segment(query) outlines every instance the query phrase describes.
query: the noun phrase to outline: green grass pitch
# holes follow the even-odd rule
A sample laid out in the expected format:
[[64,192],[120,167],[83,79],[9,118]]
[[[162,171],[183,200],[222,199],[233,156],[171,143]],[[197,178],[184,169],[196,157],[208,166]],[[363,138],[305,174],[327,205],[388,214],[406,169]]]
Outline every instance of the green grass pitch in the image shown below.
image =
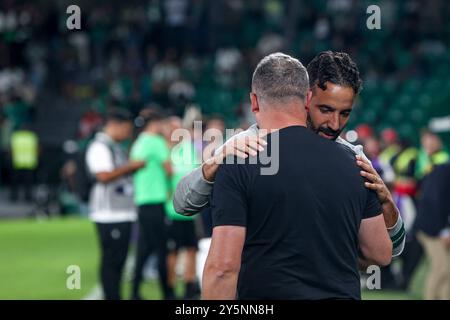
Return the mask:
[[[80,218],[59,218],[45,221],[27,220],[4,220],[0,222],[0,299],[79,299],[86,298],[98,284],[98,267],[99,249],[94,225],[86,219]],[[424,262],[417,271],[409,293],[378,291],[363,291],[363,299],[421,299],[426,266]],[[66,280],[71,275],[66,272],[69,265],[76,265],[80,267],[81,273],[81,288],[71,290],[66,287]],[[148,280],[143,286],[143,297],[147,299],[159,299],[160,295],[156,283]],[[130,288],[129,281],[125,280],[123,286],[124,299],[129,296]]]

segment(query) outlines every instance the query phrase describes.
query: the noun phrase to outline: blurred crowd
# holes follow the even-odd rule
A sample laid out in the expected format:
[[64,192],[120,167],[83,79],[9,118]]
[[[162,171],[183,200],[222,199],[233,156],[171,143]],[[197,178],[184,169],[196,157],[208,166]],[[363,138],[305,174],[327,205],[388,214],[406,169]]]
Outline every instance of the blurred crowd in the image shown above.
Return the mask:
[[[95,122],[95,114],[104,114],[111,105],[126,106],[135,116],[144,104],[157,103],[181,116],[187,103],[198,104],[204,114],[221,112],[232,127],[247,121],[247,90],[252,70],[261,57],[271,52],[282,51],[298,57],[306,63],[318,52],[329,49],[347,52],[356,60],[364,77],[367,97],[363,91],[361,106],[370,106],[371,112],[360,112],[365,121],[380,126],[399,115],[379,112],[380,104],[384,111],[396,108],[372,96],[374,90],[384,96],[395,90],[398,100],[389,104],[408,103],[400,92],[422,88],[419,102],[430,108],[437,98],[432,96],[434,87],[447,87],[450,83],[437,77],[447,72],[450,6],[447,1],[436,1],[424,7],[420,1],[382,1],[382,30],[371,31],[366,28],[366,8],[372,2],[349,0],[288,1],[272,0],[257,1],[155,0],[122,2],[118,1],[98,2],[80,1],[82,28],[76,31],[67,30],[65,22],[69,15],[65,11],[68,3],[46,1],[36,2],[9,0],[0,5],[0,33],[5,40],[0,45],[0,92],[3,120],[3,147],[7,146],[9,134],[24,122],[39,120],[37,113],[48,109],[40,104],[59,104],[58,99],[77,101],[78,107],[89,109],[81,120],[79,135],[84,136],[88,130],[85,123]],[[415,112],[412,127],[407,123],[400,133],[408,135],[415,125],[420,125],[427,111]],[[49,100],[38,98],[44,95],[50,95]]]
[[[198,260],[197,255],[200,239],[210,237],[212,232],[209,213],[206,209],[199,219],[176,214],[173,204],[173,197],[178,183],[184,175],[199,166],[202,160],[205,144],[202,130],[214,128],[225,134],[225,123],[221,117],[216,116],[204,119],[205,127],[196,125],[196,121],[202,121],[200,111],[190,108],[183,119],[171,114],[166,114],[154,106],[142,109],[137,118],[133,118],[125,109],[109,110],[103,128],[95,134],[86,151],[78,162],[74,159],[66,163],[65,178],[71,190],[78,195],[80,200],[89,206],[89,217],[96,224],[101,249],[100,262],[100,279],[105,299],[118,299],[122,298],[120,289],[122,276],[131,241],[137,230],[137,238],[133,243],[135,260],[130,298],[137,300],[142,299],[140,287],[143,280],[145,267],[150,256],[156,256],[158,276],[163,299],[175,299],[177,280],[180,276],[184,285],[184,299],[199,298],[200,290],[199,282],[206,252],[201,251]],[[182,274],[177,273],[177,267],[181,264]],[[184,254],[182,262],[178,259],[182,250]],[[218,142],[214,140],[212,151]]]
[[[448,168],[450,161],[450,154],[443,144],[439,135],[427,129],[423,129],[420,133],[420,147],[413,146],[406,140],[400,138],[396,130],[392,128],[388,128],[379,133],[366,124],[361,124],[353,131],[347,132],[346,138],[363,145],[365,154],[371,160],[372,164],[390,190],[393,196],[404,222],[407,235],[404,252],[392,265],[382,268],[382,289],[408,290],[416,270],[424,255],[424,249],[428,244],[427,240],[419,240],[425,234],[432,235],[438,250],[444,249],[444,252],[435,252],[436,247],[432,248],[433,256],[426,252],[431,261],[429,275],[437,275],[430,280],[435,283],[429,288],[425,288],[425,299],[438,299],[443,296],[435,290],[440,280],[443,286],[450,285],[447,278],[439,278],[442,273],[440,269],[448,265],[445,260],[448,255],[445,251],[445,247],[450,248],[450,233],[448,211],[450,203],[445,195],[449,188],[439,180],[448,179],[448,174],[444,174],[440,170],[438,175],[432,174],[435,168]],[[443,245],[439,242],[449,242]]]

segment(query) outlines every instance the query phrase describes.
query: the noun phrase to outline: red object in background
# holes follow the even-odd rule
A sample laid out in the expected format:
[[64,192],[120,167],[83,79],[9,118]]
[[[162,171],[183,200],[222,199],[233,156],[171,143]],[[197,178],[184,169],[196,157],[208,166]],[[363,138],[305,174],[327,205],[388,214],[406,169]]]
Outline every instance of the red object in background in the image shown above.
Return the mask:
[[85,138],[90,136],[93,132],[95,130],[102,125],[103,121],[102,116],[98,113],[92,110],[89,110],[81,117],[79,125],[79,132],[80,138],[84,139]]
[[384,141],[389,144],[392,144],[396,142],[398,137],[397,133],[394,129],[390,128],[389,128],[382,130],[381,136],[383,140]]
[[399,195],[408,195],[412,197],[414,197],[417,191],[417,187],[415,183],[396,183],[394,187],[394,191]]
[[373,136],[373,129],[367,124],[361,124],[354,130],[356,131],[358,135],[358,139],[362,139],[363,140],[369,138]]

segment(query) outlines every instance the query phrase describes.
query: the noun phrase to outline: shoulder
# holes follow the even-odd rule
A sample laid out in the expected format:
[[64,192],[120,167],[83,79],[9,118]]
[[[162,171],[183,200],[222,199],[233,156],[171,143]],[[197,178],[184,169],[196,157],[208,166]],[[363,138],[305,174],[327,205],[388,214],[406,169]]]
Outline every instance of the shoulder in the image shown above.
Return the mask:
[[370,162],[366,155],[364,154],[363,147],[362,145],[354,145],[351,143],[340,137],[339,136],[336,140],[336,142],[353,152],[355,155],[359,155],[363,157],[366,160]]
[[225,158],[223,163],[219,166],[218,173],[220,172],[223,175],[225,175],[237,177],[242,172],[247,171],[247,170],[249,166],[249,158],[243,159],[234,155],[230,155]]
[[[88,166],[94,172],[105,171],[109,170],[112,165],[113,157],[110,148],[104,143],[98,141],[94,141],[90,143],[87,149],[85,159]],[[99,169],[101,166],[102,170]]]
[[133,144],[132,146],[132,150],[136,150],[145,147],[143,146],[148,146],[153,144],[153,140],[152,139],[149,135],[143,134],[141,133],[136,139]]
[[152,135],[148,137],[150,138],[149,139],[147,143],[147,144],[151,145],[150,144],[156,148],[164,149],[168,148],[168,146],[166,141],[162,136],[158,135]]
[[152,151],[154,151],[154,149],[157,149],[166,147],[166,144],[165,139],[158,135],[142,134],[140,134],[136,140],[133,146],[137,149],[148,149]]
[[95,140],[89,144],[89,145],[86,152],[88,156],[95,156],[99,155],[108,154],[110,153],[110,149],[105,143]]
[[254,124],[247,129],[236,134],[236,136],[257,136],[258,132],[258,129],[257,124]]
[[343,146],[344,146],[352,151],[356,154],[358,154],[362,152],[362,146],[360,145],[354,145],[351,143],[340,137],[339,136],[336,140],[336,142]]

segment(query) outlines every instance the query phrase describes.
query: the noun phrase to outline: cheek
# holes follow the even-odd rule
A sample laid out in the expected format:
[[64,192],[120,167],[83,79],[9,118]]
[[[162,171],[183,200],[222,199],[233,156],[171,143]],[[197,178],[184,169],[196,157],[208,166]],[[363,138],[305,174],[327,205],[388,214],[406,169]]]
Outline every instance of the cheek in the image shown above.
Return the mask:
[[129,128],[128,128],[124,130],[124,137],[127,138],[130,136],[131,136],[132,132],[133,131]]
[[316,110],[311,110],[310,115],[310,117],[314,125],[314,126],[318,127],[321,126],[328,121],[328,117],[319,110],[315,109]]
[[340,117],[340,128],[342,128],[346,126],[349,119],[349,117]]

